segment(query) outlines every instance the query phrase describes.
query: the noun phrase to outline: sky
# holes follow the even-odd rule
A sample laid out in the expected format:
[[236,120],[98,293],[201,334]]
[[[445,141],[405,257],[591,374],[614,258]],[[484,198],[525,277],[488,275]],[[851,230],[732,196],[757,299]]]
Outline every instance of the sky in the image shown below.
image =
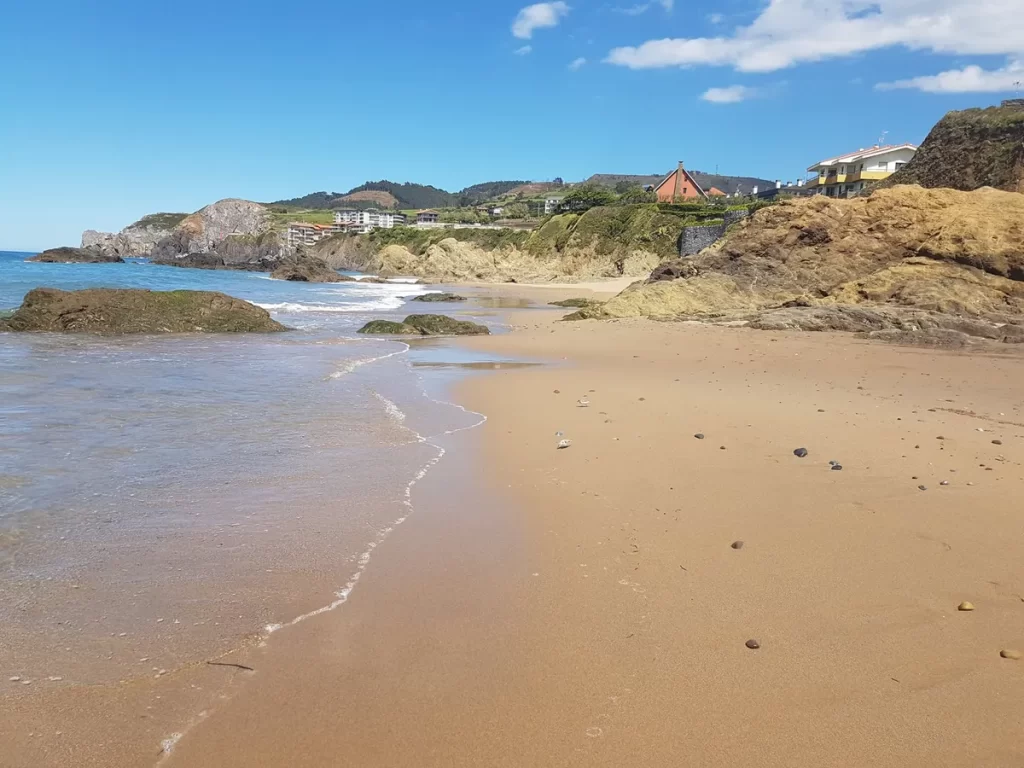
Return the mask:
[[321,190],[344,191],[367,180],[414,181],[454,191],[488,179],[580,180],[594,173],[662,174],[682,159],[689,169],[797,181],[815,161],[878,143],[920,142],[943,113],[1012,98],[1024,79],[1024,0],[569,0],[532,4],[519,0],[390,0],[386,3],[259,0],[91,0],[11,0],[0,23],[0,47],[6,63],[0,79],[0,249],[31,250],[79,242],[82,229],[116,231],[150,212],[191,212],[226,196],[270,202]]

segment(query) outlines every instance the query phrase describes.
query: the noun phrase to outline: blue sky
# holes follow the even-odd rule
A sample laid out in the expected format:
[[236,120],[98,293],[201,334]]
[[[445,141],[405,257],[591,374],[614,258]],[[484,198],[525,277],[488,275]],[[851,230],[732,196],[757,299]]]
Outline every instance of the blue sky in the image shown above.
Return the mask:
[[194,210],[219,198],[280,199],[323,189],[342,191],[371,178],[421,182],[453,190],[481,181],[513,178],[578,180],[594,173],[657,173],[681,159],[692,169],[793,180],[816,160],[869,145],[885,132],[886,142],[920,141],[946,110],[988,105],[1014,94],[1016,80],[1024,80],[1024,0],[649,0],[570,0],[530,5],[522,0],[363,3],[248,0],[50,1],[16,0],[6,7],[0,38],[6,66],[0,89],[0,249],[32,249],[77,243],[82,229],[117,230],[148,212]]

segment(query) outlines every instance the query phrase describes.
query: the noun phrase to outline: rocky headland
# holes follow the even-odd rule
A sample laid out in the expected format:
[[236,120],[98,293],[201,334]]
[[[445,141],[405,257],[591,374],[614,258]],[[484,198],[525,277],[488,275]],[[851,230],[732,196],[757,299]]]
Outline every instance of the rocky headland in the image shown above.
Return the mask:
[[1024,338],[1024,195],[985,188],[969,192],[897,185],[854,200],[819,197],[791,199],[763,209],[734,227],[724,239],[692,258],[672,260],[658,267],[645,283],[635,284],[602,306],[582,309],[571,318],[615,318],[639,316],[736,324],[768,329],[857,331],[884,338],[906,341],[908,334],[929,342],[962,344],[975,337],[1016,343]]
[[277,332],[287,329],[272,319],[267,311],[250,303],[218,292],[196,291],[154,291],[134,289],[91,289],[75,291],[64,291],[51,288],[36,288],[26,295],[21,306],[9,316],[0,320],[0,331],[121,334]]
[[140,257],[149,255],[157,243],[172,232],[188,214],[182,213],[158,213],[149,215],[126,227],[118,233],[99,232],[94,230],[87,230],[82,234],[81,245],[82,249],[93,249],[107,256],[126,257]]
[[123,263],[124,259],[115,254],[92,248],[57,247],[49,249],[27,259],[26,262],[51,263]]

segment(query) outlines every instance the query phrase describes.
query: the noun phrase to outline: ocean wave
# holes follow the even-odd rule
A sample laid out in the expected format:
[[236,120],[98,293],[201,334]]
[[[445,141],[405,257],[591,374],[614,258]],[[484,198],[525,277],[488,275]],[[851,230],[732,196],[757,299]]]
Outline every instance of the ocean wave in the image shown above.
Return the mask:
[[364,301],[333,304],[307,304],[295,302],[269,303],[257,303],[257,305],[269,311],[289,314],[306,313],[345,313],[395,309],[401,307],[404,302],[403,298],[396,296],[380,296]]

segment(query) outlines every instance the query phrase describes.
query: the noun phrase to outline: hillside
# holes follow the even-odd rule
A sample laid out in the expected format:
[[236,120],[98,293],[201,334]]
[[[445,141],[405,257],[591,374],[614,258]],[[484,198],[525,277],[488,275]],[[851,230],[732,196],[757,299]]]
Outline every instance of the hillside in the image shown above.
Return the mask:
[[513,190],[530,182],[519,180],[513,181],[499,181],[487,182],[469,186],[460,191],[457,195],[460,205],[473,205],[504,196]]
[[582,311],[582,316],[616,317],[645,316],[746,323],[756,328],[861,331],[901,339],[907,334],[944,343],[962,343],[971,336],[1021,343],[1024,337],[1024,196],[987,188],[969,192],[898,185],[850,200],[818,196],[788,200],[757,211],[750,219],[737,225],[723,240],[694,257],[661,264],[646,283],[631,287],[596,311]]
[[1011,192],[1024,192],[1024,105],[995,107],[950,112],[934,126],[910,162],[878,187],[888,187],[899,184],[915,184],[930,188],[943,187],[961,190],[971,190],[986,186]]
[[335,236],[317,245],[313,252],[334,267],[362,270],[385,275],[412,275],[443,281],[568,281],[601,277],[644,276],[663,260],[677,255],[680,235],[685,227],[721,215],[721,210],[699,206],[671,206],[652,204],[597,207],[580,214],[570,213],[553,216],[537,231],[493,230],[424,230],[405,228],[378,231],[366,236]]
[[[706,191],[714,187],[726,194],[750,194],[755,186],[762,190],[774,186],[775,182],[760,178],[711,174],[694,170],[689,172],[701,187]],[[585,183],[591,183],[611,189],[622,189],[629,186],[656,186],[669,174],[667,172],[662,174],[646,175],[595,174],[588,178]]]

